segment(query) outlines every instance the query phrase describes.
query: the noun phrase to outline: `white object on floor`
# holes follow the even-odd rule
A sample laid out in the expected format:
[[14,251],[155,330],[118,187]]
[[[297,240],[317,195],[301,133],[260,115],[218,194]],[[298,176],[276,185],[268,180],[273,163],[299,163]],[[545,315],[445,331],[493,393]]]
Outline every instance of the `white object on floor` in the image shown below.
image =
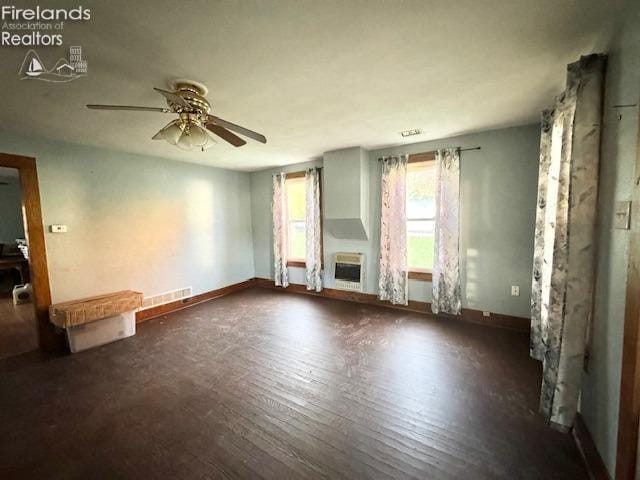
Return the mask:
[[15,285],[13,289],[13,304],[16,305],[30,303],[32,298],[32,287],[30,283],[25,284]]
[[136,330],[135,311],[130,311],[84,324],[66,328],[66,333],[70,350],[74,353],[109,343],[135,335]]

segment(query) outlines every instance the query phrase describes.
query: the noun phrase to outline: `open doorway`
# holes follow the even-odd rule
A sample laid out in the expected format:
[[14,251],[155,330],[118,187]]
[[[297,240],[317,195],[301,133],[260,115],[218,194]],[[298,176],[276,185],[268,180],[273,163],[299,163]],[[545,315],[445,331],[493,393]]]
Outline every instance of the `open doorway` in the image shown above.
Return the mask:
[[619,408],[617,452],[616,461],[616,479],[640,479],[640,294],[640,128],[638,129],[634,180],[632,188],[631,199],[626,293],[620,399]]
[[[0,220],[6,229],[0,240],[2,247],[0,254],[0,358],[12,356],[39,348],[45,351],[58,351],[63,343],[48,320],[48,308],[51,303],[51,299],[36,162],[35,158],[0,153],[0,180],[4,185],[0,186],[7,198],[6,202],[1,200]],[[15,212],[17,199],[18,215]],[[14,289],[17,298],[14,304]]]
[[28,246],[22,208],[19,169],[0,166],[0,359],[38,349],[38,337],[36,313],[34,308],[32,287],[30,281]]

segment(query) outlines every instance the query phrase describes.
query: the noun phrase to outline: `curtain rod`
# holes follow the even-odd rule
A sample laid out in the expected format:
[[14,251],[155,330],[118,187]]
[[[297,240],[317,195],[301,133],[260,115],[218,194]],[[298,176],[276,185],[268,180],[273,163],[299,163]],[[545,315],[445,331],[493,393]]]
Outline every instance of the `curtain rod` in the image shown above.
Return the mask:
[[[481,146],[478,146],[474,147],[465,148],[459,147],[450,147],[453,148],[459,152],[470,151],[477,150],[481,150]],[[419,155],[431,153],[436,153],[437,151],[433,150],[435,151],[423,152],[416,154],[410,154],[413,155]],[[380,157],[377,161],[383,161],[381,160],[385,157]]]

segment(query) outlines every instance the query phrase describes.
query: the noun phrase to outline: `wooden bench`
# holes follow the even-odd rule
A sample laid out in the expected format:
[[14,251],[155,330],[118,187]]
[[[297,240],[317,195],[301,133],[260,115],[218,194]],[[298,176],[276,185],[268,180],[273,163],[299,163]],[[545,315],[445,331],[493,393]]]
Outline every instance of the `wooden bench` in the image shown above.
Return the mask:
[[68,328],[88,323],[127,312],[137,310],[142,306],[143,294],[132,290],[126,290],[118,292],[66,302],[50,306],[49,311],[49,317],[51,322],[55,325],[61,328]]

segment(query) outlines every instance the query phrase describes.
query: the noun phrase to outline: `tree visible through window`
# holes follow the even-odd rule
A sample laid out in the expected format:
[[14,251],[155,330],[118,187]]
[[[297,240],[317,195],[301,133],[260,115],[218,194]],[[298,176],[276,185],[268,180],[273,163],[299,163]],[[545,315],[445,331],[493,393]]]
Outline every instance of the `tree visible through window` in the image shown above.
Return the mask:
[[416,272],[430,272],[433,267],[435,211],[435,161],[424,161],[420,162],[409,163],[407,174],[407,258],[409,270]]
[[287,197],[288,229],[288,261],[294,261],[305,262],[306,252],[306,225],[305,221],[306,199],[306,187],[304,175],[301,177],[287,178],[285,182]]

